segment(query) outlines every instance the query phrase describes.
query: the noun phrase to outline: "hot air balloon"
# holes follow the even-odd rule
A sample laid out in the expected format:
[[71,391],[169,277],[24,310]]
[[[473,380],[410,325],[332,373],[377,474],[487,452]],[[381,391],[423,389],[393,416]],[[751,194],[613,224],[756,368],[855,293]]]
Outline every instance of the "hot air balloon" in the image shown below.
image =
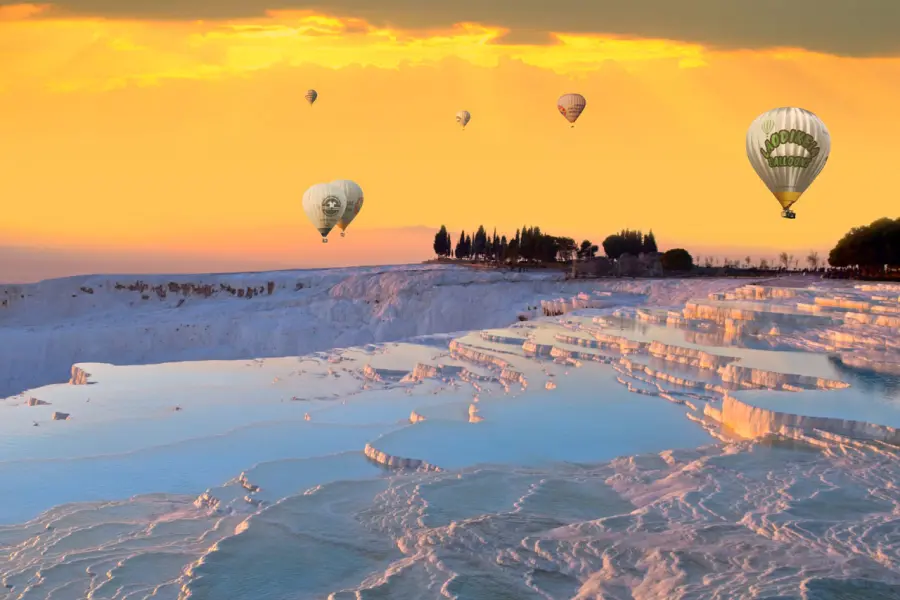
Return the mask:
[[303,195],[303,210],[321,235],[323,243],[327,243],[327,237],[330,232],[340,220],[347,205],[346,196],[341,188],[330,183],[319,183],[310,187]]
[[305,98],[311,107],[317,99],[318,95],[317,91],[313,89],[309,89],[305,94]]
[[349,225],[359,213],[364,200],[364,196],[362,188],[355,182],[350,180],[336,180],[331,183],[342,191],[347,201],[345,210],[340,220],[338,221],[337,226],[341,231],[341,237],[344,237],[346,229]]
[[466,110],[462,110],[456,113],[456,122],[462,127],[463,131],[471,118],[471,114]]
[[830,155],[831,139],[827,127],[815,114],[802,108],[790,107],[780,107],[769,111],[756,118],[749,128],[746,139],[747,155],[755,171],[782,206],[784,218],[794,219],[796,215],[790,208],[807,189],[823,169]]
[[586,100],[582,95],[574,93],[569,93],[561,96],[558,100],[557,106],[559,111],[566,120],[574,127],[575,122],[583,112],[586,106]]

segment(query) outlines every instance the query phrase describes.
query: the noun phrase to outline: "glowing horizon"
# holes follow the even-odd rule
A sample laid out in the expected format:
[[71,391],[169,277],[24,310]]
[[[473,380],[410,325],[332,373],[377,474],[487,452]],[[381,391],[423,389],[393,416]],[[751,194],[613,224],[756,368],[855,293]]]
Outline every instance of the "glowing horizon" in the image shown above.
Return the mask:
[[[720,248],[724,254],[826,251],[851,227],[894,214],[900,120],[894,117],[900,93],[900,58],[842,56],[793,48],[729,49],[691,41],[591,33],[554,33],[551,43],[517,43],[514,28],[476,23],[402,29],[357,16],[297,10],[268,11],[264,16],[202,20],[89,16],[47,5],[0,6],[0,198],[5,199],[0,245],[168,256],[241,256],[261,263],[306,265],[342,264],[360,251],[360,263],[408,255],[411,262],[428,256],[430,246],[414,253],[424,234],[406,228],[428,227],[432,235],[443,223],[454,233],[482,225],[509,233],[525,224],[595,243],[623,228],[653,230],[667,247]],[[744,153],[745,129],[760,112],[783,105],[803,106],[819,115],[829,127],[835,145],[828,166],[796,206],[797,221],[781,220],[779,206],[753,172]],[[310,184],[337,178],[355,179],[366,189],[366,204],[347,236],[324,247],[300,210],[300,196]],[[588,106],[574,130],[556,113],[555,98],[571,90],[584,94]],[[455,124],[454,114],[463,108],[473,114],[464,134]],[[302,98],[308,87],[320,92],[312,109]]]

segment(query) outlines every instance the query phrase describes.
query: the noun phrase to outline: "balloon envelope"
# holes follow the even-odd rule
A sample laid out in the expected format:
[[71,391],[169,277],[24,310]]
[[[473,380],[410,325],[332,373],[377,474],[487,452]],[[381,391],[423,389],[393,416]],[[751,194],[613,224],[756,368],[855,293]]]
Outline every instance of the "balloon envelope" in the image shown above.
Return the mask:
[[586,106],[586,99],[582,95],[574,93],[569,93],[561,96],[558,100],[557,106],[559,111],[568,122],[574,124],[576,120],[580,117]]
[[312,186],[304,193],[302,201],[304,212],[324,239],[340,220],[347,206],[347,201],[343,190],[339,187],[330,183],[320,183]]
[[307,102],[311,105],[317,100],[318,94],[315,89],[309,89],[305,94],[305,98]]
[[360,212],[364,199],[364,194],[362,189],[356,182],[349,180],[336,180],[331,183],[340,189],[346,200],[346,206],[342,216],[336,225],[341,231],[345,231],[349,225]]
[[751,124],[746,136],[746,151],[751,164],[758,175],[785,210],[795,203],[822,171],[830,154],[831,140],[827,127],[815,114],[802,108],[790,107],[781,107],[766,112],[757,117]]
[[470,121],[471,115],[468,111],[464,110],[460,110],[456,115],[456,121],[461,127],[465,128],[469,121]]

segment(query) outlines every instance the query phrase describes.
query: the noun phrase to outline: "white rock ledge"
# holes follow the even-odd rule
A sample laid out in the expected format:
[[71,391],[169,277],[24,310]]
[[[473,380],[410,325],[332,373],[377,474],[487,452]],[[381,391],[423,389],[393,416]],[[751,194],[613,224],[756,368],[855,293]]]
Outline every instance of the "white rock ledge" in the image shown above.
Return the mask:
[[440,472],[441,468],[418,459],[397,457],[376,449],[371,444],[367,444],[364,450],[365,456],[374,462],[389,468],[403,470],[411,470],[429,472]]
[[859,421],[824,417],[805,416],[775,411],[752,406],[726,393],[720,411],[708,405],[704,409],[705,416],[724,425],[738,436],[746,438],[756,438],[772,434],[796,438],[798,432],[813,436],[822,432],[855,439],[874,440],[900,446],[900,431],[892,427]]

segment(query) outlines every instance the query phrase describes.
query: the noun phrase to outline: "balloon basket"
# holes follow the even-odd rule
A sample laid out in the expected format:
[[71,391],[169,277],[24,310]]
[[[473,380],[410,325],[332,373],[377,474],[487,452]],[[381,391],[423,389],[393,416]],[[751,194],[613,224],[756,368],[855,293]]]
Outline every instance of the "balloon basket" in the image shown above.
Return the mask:
[[328,242],[327,238],[323,238],[322,241],[322,243],[328,243]]
[[341,232],[340,235],[341,237],[345,237],[345,232]]
[[782,213],[782,217],[788,219],[794,219],[796,218],[796,214],[795,212],[788,209],[785,209]]

